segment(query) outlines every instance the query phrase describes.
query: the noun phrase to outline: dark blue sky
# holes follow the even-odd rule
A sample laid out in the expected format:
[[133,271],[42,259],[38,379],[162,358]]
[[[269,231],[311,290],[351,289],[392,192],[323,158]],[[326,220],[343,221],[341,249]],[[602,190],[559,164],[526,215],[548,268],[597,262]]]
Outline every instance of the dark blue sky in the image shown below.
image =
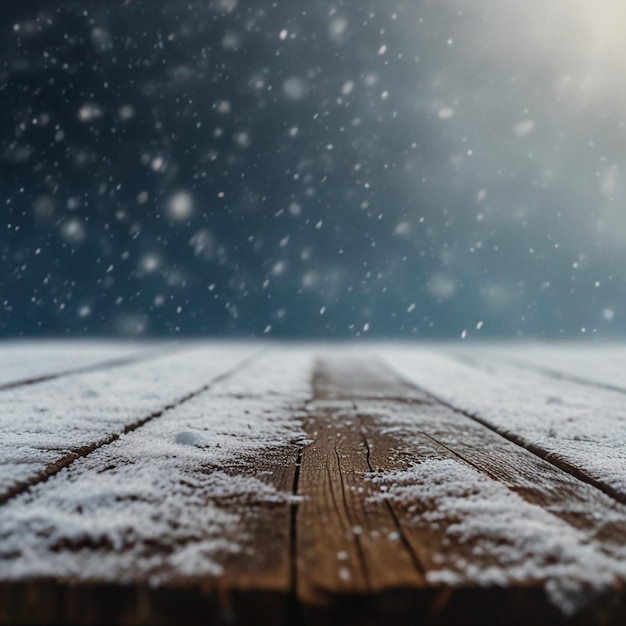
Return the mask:
[[[2,2],[0,13],[0,191],[4,214],[0,237],[0,335],[195,335],[341,338],[357,336],[430,338],[472,336],[578,337],[586,333],[606,337],[622,334],[626,221],[620,173],[624,161],[623,94],[600,69],[609,19],[591,26],[582,4],[574,10],[555,0],[543,19],[510,3],[413,1],[309,2],[178,1]],[[566,25],[571,38],[554,39]]]

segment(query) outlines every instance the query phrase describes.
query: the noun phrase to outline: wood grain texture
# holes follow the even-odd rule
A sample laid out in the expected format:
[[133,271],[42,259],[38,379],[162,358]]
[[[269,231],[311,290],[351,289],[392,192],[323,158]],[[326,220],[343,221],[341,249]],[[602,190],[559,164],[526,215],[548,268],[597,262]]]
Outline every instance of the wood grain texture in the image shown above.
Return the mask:
[[308,432],[315,441],[304,448],[297,493],[305,499],[299,506],[297,534],[298,594],[303,603],[318,604],[334,603],[343,594],[375,594],[396,588],[419,585],[423,580],[411,554],[400,539],[396,522],[385,502],[371,499],[375,492],[371,483],[364,479],[370,470],[368,445],[361,432],[359,421],[354,411],[317,409],[310,420]]

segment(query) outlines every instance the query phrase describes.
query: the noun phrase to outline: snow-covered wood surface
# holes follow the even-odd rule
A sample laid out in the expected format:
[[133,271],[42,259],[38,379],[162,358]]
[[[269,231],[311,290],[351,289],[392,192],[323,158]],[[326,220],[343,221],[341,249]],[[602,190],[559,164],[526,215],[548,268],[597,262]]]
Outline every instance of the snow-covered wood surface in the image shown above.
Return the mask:
[[27,381],[0,389],[0,623],[244,623],[623,624],[626,617],[626,393],[619,374],[626,374],[626,347],[492,346],[328,347],[200,343],[177,346],[42,345],[39,359],[36,345],[0,347],[0,381]]
[[595,347],[572,344],[559,345],[558,349],[541,344],[523,344],[514,348],[496,345],[471,351],[475,354],[483,354],[492,359],[503,359],[511,363],[537,370],[551,377],[570,379],[585,385],[592,385],[626,391],[626,381],[624,374],[626,367],[626,351],[604,344]]
[[0,350],[0,389],[36,382],[85,368],[95,368],[101,365],[106,366],[116,361],[123,361],[145,353],[148,349],[122,343],[110,344],[95,344],[44,342],[16,342],[5,343]]
[[[553,348],[544,352],[541,366],[525,365],[513,349],[487,353],[469,350],[446,353],[396,350],[385,355],[401,374],[437,399],[480,421],[504,436],[542,456],[583,480],[590,482],[620,501],[626,503],[626,391],[596,384],[603,368],[599,364],[603,357],[609,358],[605,347],[596,354],[588,347],[581,349],[588,362],[587,370],[582,356],[571,360],[569,369],[563,365],[572,347],[567,347],[562,354]],[[626,374],[624,354],[619,352],[610,361],[623,363],[621,371]],[[567,375],[557,376],[552,373],[562,371],[577,371],[576,381]],[[609,380],[615,380],[617,373],[614,366]]]
[[155,359],[134,361],[114,367],[72,373],[35,384],[4,389],[0,398],[0,437],[2,452],[0,459],[0,503],[79,457],[135,428],[201,390],[217,376],[224,373],[244,358],[251,350],[246,348],[208,349],[155,353]]

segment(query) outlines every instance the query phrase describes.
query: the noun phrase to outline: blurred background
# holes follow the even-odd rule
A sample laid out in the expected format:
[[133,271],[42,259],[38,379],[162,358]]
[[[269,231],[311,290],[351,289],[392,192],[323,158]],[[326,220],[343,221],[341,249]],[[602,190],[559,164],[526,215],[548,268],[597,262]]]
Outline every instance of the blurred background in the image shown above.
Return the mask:
[[474,0],[246,1],[242,0],[6,1],[0,7],[0,336],[261,336],[299,338],[531,338],[620,337],[625,334],[626,254],[626,39],[626,7],[617,0]]

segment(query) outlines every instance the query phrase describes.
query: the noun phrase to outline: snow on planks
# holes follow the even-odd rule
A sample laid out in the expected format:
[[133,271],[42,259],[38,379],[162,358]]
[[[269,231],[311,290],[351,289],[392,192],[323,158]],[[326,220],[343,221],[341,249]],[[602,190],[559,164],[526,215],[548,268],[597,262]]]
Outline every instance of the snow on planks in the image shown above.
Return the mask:
[[[446,354],[425,350],[414,351],[394,350],[387,353],[388,361],[403,375],[440,400],[480,421],[504,436],[604,491],[626,504],[626,399],[623,392],[586,385],[564,378],[557,378],[540,371],[518,366],[480,352],[465,351]],[[515,358],[515,348],[510,348],[507,358]]]
[[7,342],[0,347],[0,390],[7,388],[54,378],[69,373],[124,361],[149,351],[140,345],[129,345],[122,343],[106,344],[94,342]]
[[154,360],[134,362],[126,365],[84,373],[76,373],[35,385],[3,390],[0,396],[0,504],[34,483],[44,479],[98,446],[151,419],[202,390],[205,386],[237,364],[252,352],[252,348],[231,348],[224,350],[207,348],[180,352],[169,355],[162,353]]
[[[531,415],[527,434],[537,428],[539,407],[532,393],[525,399],[513,379],[526,376],[524,367],[510,370],[481,352],[462,362],[439,351],[314,349],[307,347],[257,349],[252,346],[210,346],[4,392],[0,400],[14,418],[0,418],[4,434],[9,435],[21,486],[0,505],[0,623],[217,623],[500,624],[622,624],[625,617],[626,506],[610,494],[517,443],[519,435],[462,412],[490,408],[485,394],[492,394],[495,407],[488,418],[507,413],[506,394],[518,404],[509,425],[521,430],[525,406]],[[85,445],[64,469],[43,475],[32,468]],[[561,381],[530,371],[532,384],[549,386]],[[591,390],[597,403],[611,391]],[[551,418],[552,403],[543,403],[546,421]],[[40,415],[31,410],[39,405],[50,409]],[[558,391],[566,397],[577,392],[569,388]],[[619,420],[615,411],[605,419]]]
[[[316,442],[328,440],[326,457],[313,450],[313,467],[309,470],[305,448],[300,471],[299,492],[305,497],[298,519],[298,591],[321,620],[346,609],[347,589],[354,593],[348,614],[361,618],[412,622],[417,615],[448,623],[557,623],[566,616],[588,624],[616,599],[610,592],[621,588],[626,568],[622,565],[626,535],[626,508],[613,499],[405,384],[383,367],[361,359],[324,361],[315,379],[315,421],[309,420],[307,431]],[[338,463],[343,467],[341,485],[331,479]],[[311,469],[318,475],[307,483],[305,476]],[[321,476],[320,462],[326,465],[327,480]],[[384,502],[390,507],[387,515],[379,506]],[[623,605],[613,615],[623,617]]]
[[[0,511],[0,555],[3,564],[0,577],[6,581],[0,603],[0,619],[11,621],[111,623],[121,621],[140,623],[227,621],[247,614],[250,623],[271,622],[285,610],[291,575],[290,548],[292,493],[298,451],[303,434],[294,415],[309,395],[310,356],[286,352],[271,359],[261,357],[238,368],[227,380],[177,406],[139,428],[75,461],[70,467],[8,502]],[[188,367],[204,369],[216,356],[222,370],[227,365],[228,357],[218,350],[211,361],[205,352],[206,363],[192,359]],[[266,610],[265,621],[258,613],[260,607]],[[237,349],[230,359],[240,359]],[[36,604],[27,600],[36,595]],[[246,602],[237,599],[244,593]]]
[[586,345],[567,344],[554,346],[538,344],[507,346],[488,344],[484,347],[453,351],[460,356],[467,357],[483,356],[494,362],[504,360],[510,364],[525,365],[530,369],[541,372],[553,378],[569,379],[587,386],[594,386],[626,392],[626,381],[624,374],[626,367],[626,351],[610,344]]

